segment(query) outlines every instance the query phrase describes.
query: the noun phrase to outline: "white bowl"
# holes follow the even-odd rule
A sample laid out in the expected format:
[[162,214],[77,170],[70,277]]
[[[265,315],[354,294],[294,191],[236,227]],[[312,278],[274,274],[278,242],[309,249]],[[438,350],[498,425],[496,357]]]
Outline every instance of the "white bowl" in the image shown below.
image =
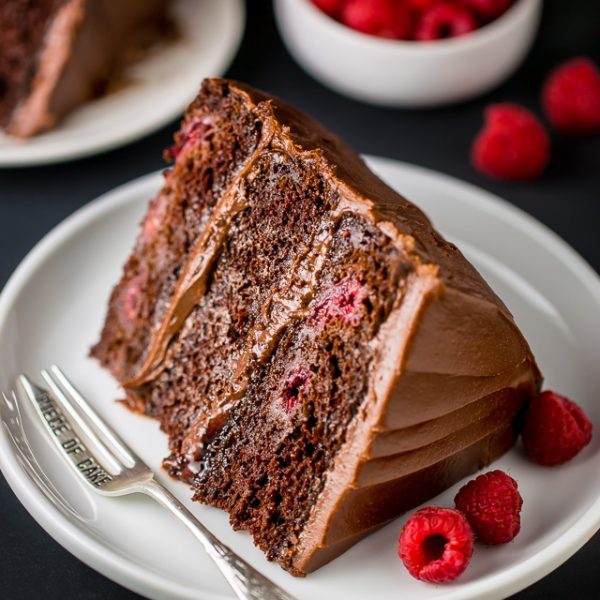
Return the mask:
[[424,107],[456,102],[484,93],[502,82],[519,66],[533,42],[541,14],[541,0],[519,0],[498,19],[476,31],[461,37],[430,42],[397,41],[379,38],[354,31],[324,14],[308,0],[275,0],[275,12],[280,31],[288,49],[302,67],[322,83],[341,93],[359,100],[382,105],[400,107]]

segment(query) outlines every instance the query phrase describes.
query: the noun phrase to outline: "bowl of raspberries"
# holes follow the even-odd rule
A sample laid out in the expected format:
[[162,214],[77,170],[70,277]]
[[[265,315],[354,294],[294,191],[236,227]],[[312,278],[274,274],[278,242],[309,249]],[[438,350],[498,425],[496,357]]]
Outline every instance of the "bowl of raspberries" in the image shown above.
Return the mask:
[[502,82],[519,66],[533,42],[539,23],[542,5],[541,0],[275,0],[275,13],[284,42],[298,63],[315,78],[338,92],[364,102],[395,107],[422,107],[442,105],[465,100],[488,91]]

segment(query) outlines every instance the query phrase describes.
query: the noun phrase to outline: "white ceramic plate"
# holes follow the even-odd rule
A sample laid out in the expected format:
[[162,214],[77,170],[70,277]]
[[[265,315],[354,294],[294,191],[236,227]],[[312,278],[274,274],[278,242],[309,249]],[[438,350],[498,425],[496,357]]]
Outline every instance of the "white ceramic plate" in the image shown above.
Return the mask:
[[[8,390],[21,370],[35,377],[41,367],[58,362],[107,420],[159,474],[159,478],[227,544],[301,600],[382,598],[392,600],[457,599],[505,597],[544,576],[574,553],[600,527],[600,434],[576,459],[559,468],[541,468],[526,461],[517,448],[495,464],[517,478],[524,500],[522,531],[513,543],[494,548],[477,547],[472,563],[462,579],[448,586],[433,586],[411,579],[395,555],[396,539],[404,519],[397,520],[353,547],[344,555],[305,579],[295,579],[264,558],[246,534],[233,532],[224,512],[190,503],[187,487],[160,474],[160,461],[167,451],[166,439],[154,421],[134,415],[112,400],[119,395],[114,381],[86,354],[97,337],[111,286],[116,282],[147,201],[160,186],[161,176],[153,174],[119,188],[78,211],[41,241],[22,263],[0,297],[0,389]],[[370,159],[371,166],[390,183],[422,206],[442,231],[462,248],[509,306],[531,344],[546,377],[547,386],[572,396],[583,405],[596,425],[600,427],[600,405],[597,401],[600,375],[596,360],[600,353],[600,279],[572,249],[536,221],[480,189],[427,170],[387,160]],[[105,498],[83,488],[55,453],[40,430],[29,423],[27,433],[42,465],[77,514],[69,516],[57,510],[26,476],[3,429],[0,433],[0,465],[5,477],[27,510],[53,537],[84,562],[118,582],[154,599],[229,598],[228,588],[192,536],[165,511],[146,497]],[[431,502],[450,506],[458,485]]]
[[110,149],[132,141],[158,129],[181,114],[196,94],[203,77],[223,75],[233,58],[243,35],[245,12],[243,0],[175,0],[172,11],[180,36],[177,40],[151,52],[140,62],[127,70],[127,78],[132,82],[120,90],[87,103],[75,110],[53,130],[26,140],[19,140],[0,134],[0,167],[27,166],[57,162],[82,157]]

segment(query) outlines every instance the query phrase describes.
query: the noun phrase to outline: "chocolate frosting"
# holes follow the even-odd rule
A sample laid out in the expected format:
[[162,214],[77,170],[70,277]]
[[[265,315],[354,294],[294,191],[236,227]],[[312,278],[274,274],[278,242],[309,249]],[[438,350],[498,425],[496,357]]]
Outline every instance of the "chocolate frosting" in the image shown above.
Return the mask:
[[[126,386],[134,388],[153,379],[162,370],[168,346],[206,289],[206,275],[227,235],[232,216],[244,207],[243,178],[250,175],[253,163],[266,152],[284,152],[314,165],[338,192],[340,202],[334,219],[345,213],[359,213],[382,229],[413,267],[404,284],[405,289],[372,343],[376,358],[371,366],[368,395],[348,429],[345,443],[336,456],[321,493],[300,536],[293,560],[293,572],[300,575],[319,567],[372,530],[485,465],[510,448],[515,439],[513,423],[527,396],[539,389],[541,378],[530,349],[504,305],[455,246],[443,240],[423,213],[370,172],[362,160],[321,125],[282,102],[237,82],[222,82],[241,95],[263,124],[261,141],[247,163],[220,198],[209,221],[184,265],[167,313],[152,339],[144,364]],[[200,418],[183,444],[191,456],[196,454],[212,418],[221,421],[245,390],[249,371],[272,354],[281,331],[298,317],[312,294],[333,233],[326,230],[310,252],[300,257],[295,272],[299,273],[295,287],[277,290],[267,304],[279,307],[256,324],[227,394],[211,416]]]

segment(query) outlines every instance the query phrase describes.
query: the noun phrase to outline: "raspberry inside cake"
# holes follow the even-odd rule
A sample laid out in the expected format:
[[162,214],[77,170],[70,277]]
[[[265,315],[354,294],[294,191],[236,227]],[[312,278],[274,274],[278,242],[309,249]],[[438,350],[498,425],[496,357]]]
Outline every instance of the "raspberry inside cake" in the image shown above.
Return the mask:
[[426,216],[371,173],[363,161],[320,125],[284,103],[241,84],[222,80],[206,80],[166,155],[173,162],[160,193],[151,202],[120,281],[112,292],[102,336],[91,352],[124,385],[128,406],[158,419],[169,438],[168,472],[192,485],[195,499],[228,511],[233,527],[250,531],[257,546],[294,575],[304,575],[331,560],[363,536],[497,458],[514,444],[519,413],[526,399],[538,389],[542,380],[529,348],[507,309],[463,256],[434,230]]

